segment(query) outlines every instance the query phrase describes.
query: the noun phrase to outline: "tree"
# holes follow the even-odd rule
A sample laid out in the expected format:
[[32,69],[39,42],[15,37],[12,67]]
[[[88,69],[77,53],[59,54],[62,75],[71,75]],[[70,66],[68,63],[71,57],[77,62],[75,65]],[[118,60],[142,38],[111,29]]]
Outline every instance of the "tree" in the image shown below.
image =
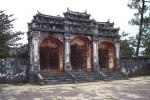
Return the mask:
[[18,47],[13,47],[11,50],[10,48],[10,53],[11,57],[15,57],[22,58],[29,59],[29,43],[22,45]]
[[138,56],[139,52],[139,50],[140,46],[143,33],[144,29],[144,25],[147,24],[147,21],[143,21],[147,18],[146,15],[144,15],[148,10],[148,4],[147,6],[146,2],[150,2],[150,1],[142,0],[130,0],[128,6],[129,8],[134,9],[138,12],[134,13],[134,19],[133,17],[129,23],[130,23],[130,24],[139,26],[139,30],[138,37],[136,52],[136,56]]
[[121,40],[120,43],[120,51],[121,57],[132,57],[134,54],[134,49],[130,44],[129,40],[124,39],[126,40]]
[[9,53],[10,47],[17,46],[21,44],[17,43],[18,40],[22,40],[21,39],[19,36],[25,33],[19,32],[12,32],[13,26],[12,21],[13,23],[14,19],[12,19],[13,15],[8,15],[3,12],[5,11],[0,10],[0,58],[8,57],[9,55]]
[[145,28],[146,32],[145,30],[145,33],[142,38],[143,47],[145,48],[144,53],[144,55],[149,56],[150,56],[150,25],[146,25]]
[[121,34],[120,47],[120,53],[121,57],[132,57],[134,54],[135,56],[134,51],[134,47],[135,46],[131,45],[132,44],[130,38],[128,39],[122,39],[127,37],[126,36],[130,35],[128,34],[130,33],[123,32]]

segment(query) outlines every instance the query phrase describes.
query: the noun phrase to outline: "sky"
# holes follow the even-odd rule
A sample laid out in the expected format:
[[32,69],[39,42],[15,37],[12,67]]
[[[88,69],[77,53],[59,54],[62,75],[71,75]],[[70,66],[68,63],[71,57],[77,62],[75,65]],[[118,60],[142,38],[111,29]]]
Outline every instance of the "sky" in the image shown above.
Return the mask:
[[[10,14],[14,14],[13,18],[17,19],[12,23],[14,24],[14,28],[13,31],[18,31],[27,32],[28,29],[27,24],[28,23],[32,20],[33,17],[37,12],[38,11],[44,14],[56,16],[54,15],[58,15],[63,16],[63,12],[66,12],[68,8],[73,11],[84,12],[86,9],[87,13],[91,14],[91,19],[93,19],[93,17],[96,21],[100,21],[104,22],[110,20],[110,22],[114,22],[116,28],[119,27],[120,29],[119,34],[120,34],[124,31],[128,33],[131,33],[130,36],[132,35],[136,35],[134,34],[137,33],[137,28],[132,26],[128,24],[128,22],[133,16],[133,11],[131,10],[127,7],[128,1],[129,0],[0,0],[0,10],[5,10],[5,13],[9,15]],[[22,41],[23,43],[27,43],[27,36],[25,35],[23,40]]]

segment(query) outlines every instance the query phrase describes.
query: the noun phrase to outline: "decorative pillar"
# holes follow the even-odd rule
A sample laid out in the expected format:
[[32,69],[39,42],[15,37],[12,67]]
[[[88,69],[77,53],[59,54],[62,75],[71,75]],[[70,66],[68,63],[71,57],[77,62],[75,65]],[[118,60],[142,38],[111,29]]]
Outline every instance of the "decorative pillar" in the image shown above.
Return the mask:
[[98,50],[98,39],[95,37],[93,37],[93,65],[94,71],[98,71],[99,69],[99,63]]
[[115,52],[116,56],[115,54],[116,60],[116,68],[119,68],[120,66],[120,44],[121,43],[117,42],[115,44]]
[[40,32],[36,31],[33,31],[32,34],[31,49],[30,48],[31,52],[30,50],[31,54],[30,52],[31,65],[31,71],[36,72],[40,71],[40,67],[39,58],[39,38]]
[[70,35],[69,34],[65,34],[64,38],[65,42],[65,51],[64,55],[65,53],[64,66],[64,70],[67,71],[71,71],[72,69],[70,59]]
[[32,67],[33,57],[33,51],[32,44],[32,40],[30,38],[29,42],[30,50],[30,64]]

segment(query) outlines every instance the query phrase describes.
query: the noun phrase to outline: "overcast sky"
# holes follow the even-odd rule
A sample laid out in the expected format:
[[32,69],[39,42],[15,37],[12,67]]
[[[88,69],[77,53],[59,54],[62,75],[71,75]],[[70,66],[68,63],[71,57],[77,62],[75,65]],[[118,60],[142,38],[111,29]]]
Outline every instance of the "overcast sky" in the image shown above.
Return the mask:
[[[27,32],[27,22],[30,22],[34,15],[39,11],[44,14],[53,15],[58,15],[63,16],[63,12],[66,12],[67,10],[67,6],[70,10],[74,11],[83,12],[86,10],[88,14],[89,12],[91,15],[91,19],[93,18],[97,21],[101,21],[103,22],[108,20],[109,18],[110,22],[115,22],[115,27],[120,27],[120,34],[123,31],[132,33],[131,35],[136,33],[136,28],[132,28],[134,27],[128,25],[128,21],[133,17],[133,13],[127,6],[128,0],[0,0],[0,10],[6,10],[4,11],[8,14],[14,14],[14,18],[17,20],[13,23],[15,28],[14,27],[13,31],[20,31]],[[26,36],[24,36],[24,43],[28,41],[26,41]]]

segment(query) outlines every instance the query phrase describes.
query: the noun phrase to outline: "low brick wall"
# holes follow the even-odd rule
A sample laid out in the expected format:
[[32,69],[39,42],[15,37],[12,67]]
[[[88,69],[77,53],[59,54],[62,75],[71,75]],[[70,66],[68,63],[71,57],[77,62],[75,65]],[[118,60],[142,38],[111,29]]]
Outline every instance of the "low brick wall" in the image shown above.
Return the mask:
[[14,83],[25,82],[27,79],[27,72],[28,72],[27,70],[29,66],[29,61],[26,59],[11,58],[7,58],[5,59],[0,59],[0,83]]
[[131,76],[147,75],[150,75],[150,57],[131,57],[133,58],[122,57],[120,63],[120,65],[123,71],[127,73]]

